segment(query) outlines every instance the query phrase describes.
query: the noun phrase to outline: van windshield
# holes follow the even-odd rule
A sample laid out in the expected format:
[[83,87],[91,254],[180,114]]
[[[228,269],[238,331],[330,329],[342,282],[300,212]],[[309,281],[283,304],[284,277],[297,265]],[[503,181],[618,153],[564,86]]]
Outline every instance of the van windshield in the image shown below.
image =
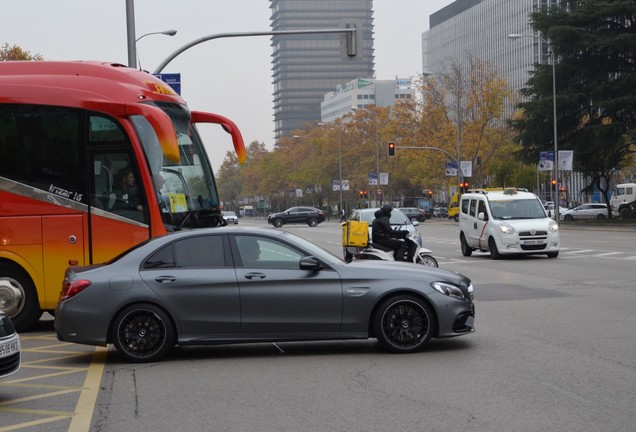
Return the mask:
[[504,220],[515,219],[541,219],[547,217],[544,208],[537,199],[525,199],[521,200],[489,201],[492,216],[496,219]]

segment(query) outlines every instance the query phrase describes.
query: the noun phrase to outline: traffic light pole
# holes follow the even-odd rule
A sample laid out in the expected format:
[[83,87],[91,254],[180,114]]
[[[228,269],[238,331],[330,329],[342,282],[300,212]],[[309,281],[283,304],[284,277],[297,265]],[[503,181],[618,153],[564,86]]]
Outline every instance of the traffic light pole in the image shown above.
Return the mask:
[[426,150],[430,150],[439,151],[444,153],[457,163],[457,178],[458,192],[460,192],[459,189],[461,182],[461,171],[460,162],[457,157],[453,155],[449,152],[443,149],[435,147],[423,146],[397,146],[395,145],[391,146],[392,143],[389,143],[389,151],[393,150],[393,154],[395,151],[395,149],[409,149]]
[[205,36],[190,42],[175,51],[166,58],[155,70],[152,74],[158,74],[175,58],[180,54],[192,47],[199,44],[213,39],[239,37],[265,36],[288,35],[316,34],[333,33],[345,33],[347,36],[346,46],[347,56],[352,58],[357,56],[357,45],[356,26],[351,27],[324,29],[300,30],[273,31],[263,32],[244,32],[222,33]]

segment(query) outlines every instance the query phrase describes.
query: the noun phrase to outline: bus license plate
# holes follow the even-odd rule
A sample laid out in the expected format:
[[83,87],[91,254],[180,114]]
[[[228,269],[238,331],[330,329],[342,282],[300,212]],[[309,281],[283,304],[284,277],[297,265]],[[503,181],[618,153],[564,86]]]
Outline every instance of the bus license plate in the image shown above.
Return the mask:
[[16,339],[8,342],[0,343],[0,358],[9,356],[19,351],[20,347],[19,341],[20,340]]

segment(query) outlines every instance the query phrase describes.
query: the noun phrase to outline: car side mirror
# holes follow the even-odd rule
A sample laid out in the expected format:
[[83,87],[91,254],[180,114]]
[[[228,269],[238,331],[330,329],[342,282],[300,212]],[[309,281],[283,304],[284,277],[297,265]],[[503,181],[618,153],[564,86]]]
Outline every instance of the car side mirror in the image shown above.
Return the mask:
[[413,226],[417,227],[418,225],[419,227],[420,222],[416,220],[412,221]]
[[301,270],[314,271],[319,271],[322,267],[321,263],[313,256],[308,256],[301,258],[299,263],[299,267]]
[[483,212],[479,212],[478,215],[478,219],[483,221],[487,221],[488,220],[488,216]]

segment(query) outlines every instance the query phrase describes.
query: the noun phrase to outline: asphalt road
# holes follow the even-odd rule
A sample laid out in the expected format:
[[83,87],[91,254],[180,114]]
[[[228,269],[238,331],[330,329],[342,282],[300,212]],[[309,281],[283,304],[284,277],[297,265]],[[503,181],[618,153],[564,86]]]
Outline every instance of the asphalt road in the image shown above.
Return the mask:
[[[543,256],[493,260],[485,253],[461,256],[456,222],[430,220],[417,227],[442,268],[464,273],[475,282],[477,332],[464,337],[434,341],[429,349],[414,355],[390,355],[379,350],[375,341],[255,344],[177,349],[165,362],[139,365],[124,363],[110,350],[104,363],[92,348],[57,343],[44,323],[36,335],[41,345],[25,353],[26,368],[0,384],[0,430],[57,431],[259,431],[464,431],[634,431],[636,396],[636,338],[631,331],[635,327],[636,285],[633,268],[636,263],[636,232],[593,228],[563,227],[561,254],[554,260]],[[51,389],[26,390],[18,385],[43,363],[61,368],[75,367],[79,374],[58,375],[54,384],[77,389],[57,399],[14,402],[24,392],[34,396],[38,391],[52,393]],[[283,227],[340,254],[340,226],[330,221],[315,228],[300,226]],[[70,417],[24,428],[14,426],[21,420],[43,418],[26,412],[34,404],[40,409],[65,413]],[[92,407],[89,394],[80,395],[95,387],[88,378],[99,366],[103,369]],[[90,426],[79,423],[72,429],[72,417],[85,414],[90,409]],[[44,361],[46,356],[57,358],[53,363]]]

